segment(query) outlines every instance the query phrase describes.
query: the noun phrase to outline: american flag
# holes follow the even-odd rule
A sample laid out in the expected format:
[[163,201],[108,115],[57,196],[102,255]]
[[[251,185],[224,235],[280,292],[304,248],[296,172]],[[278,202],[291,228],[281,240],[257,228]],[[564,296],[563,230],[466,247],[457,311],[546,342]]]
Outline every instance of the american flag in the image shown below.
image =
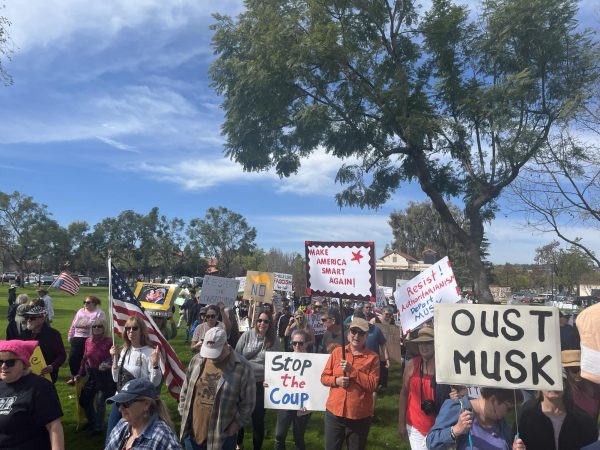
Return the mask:
[[113,326],[114,330],[119,336],[123,335],[125,322],[128,318],[136,316],[143,320],[147,326],[151,342],[159,346],[163,350],[160,360],[160,365],[163,376],[170,393],[174,398],[179,399],[179,392],[185,378],[185,369],[173,349],[156,326],[153,320],[145,311],[140,302],[136,300],[128,285],[117,269],[109,262],[110,277],[111,283],[110,291],[111,301],[111,312],[113,320]]
[[66,272],[62,272],[50,287],[60,289],[65,291],[73,295],[77,294],[79,290],[80,286],[80,282],[78,278],[73,276]]

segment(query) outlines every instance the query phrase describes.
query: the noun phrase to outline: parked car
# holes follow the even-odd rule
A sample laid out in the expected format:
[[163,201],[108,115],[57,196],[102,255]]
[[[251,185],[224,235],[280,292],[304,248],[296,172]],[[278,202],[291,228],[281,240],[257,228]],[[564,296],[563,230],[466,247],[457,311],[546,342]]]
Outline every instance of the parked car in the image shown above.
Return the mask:
[[91,286],[93,285],[93,281],[92,278],[84,276],[79,276],[79,281],[81,286]]
[[13,282],[16,280],[17,276],[18,275],[14,272],[5,272],[2,276],[2,281],[5,282]]
[[107,286],[109,285],[109,281],[108,277],[97,277],[94,284],[97,286]]
[[51,275],[43,275],[39,278],[41,278],[41,285],[51,285],[55,280],[53,276]]

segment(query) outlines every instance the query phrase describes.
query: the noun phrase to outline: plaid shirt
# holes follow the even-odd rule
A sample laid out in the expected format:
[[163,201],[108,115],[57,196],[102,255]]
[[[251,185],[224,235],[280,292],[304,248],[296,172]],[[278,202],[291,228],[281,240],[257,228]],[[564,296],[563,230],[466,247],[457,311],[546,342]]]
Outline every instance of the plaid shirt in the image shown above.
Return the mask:
[[[150,421],[144,431],[133,442],[130,448],[137,450],[181,450],[182,448],[175,434],[164,421],[159,419],[156,414]],[[121,450],[131,435],[130,426],[125,420],[121,419],[114,429],[112,430],[107,444],[104,450]]]
[[[253,370],[246,359],[231,349],[231,356],[223,371],[222,377],[219,381],[212,412],[209,423],[209,430],[207,440],[207,450],[221,450],[226,437],[224,431],[234,420],[240,427],[249,421],[254,409],[256,398],[256,384]],[[192,416],[190,409],[192,408],[196,383],[201,374],[204,367],[205,359],[198,354],[192,358],[188,368],[185,380],[181,390],[178,409],[182,419],[180,436],[182,440],[189,435]]]

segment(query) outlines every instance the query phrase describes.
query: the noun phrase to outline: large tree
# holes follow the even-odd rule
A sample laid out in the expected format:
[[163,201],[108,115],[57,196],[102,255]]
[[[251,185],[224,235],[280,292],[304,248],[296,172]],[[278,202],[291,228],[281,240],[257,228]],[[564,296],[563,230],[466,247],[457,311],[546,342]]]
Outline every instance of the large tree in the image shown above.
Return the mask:
[[[452,264],[454,273],[460,286],[464,288],[471,287],[470,279],[466,257],[466,253],[462,245],[448,229],[447,225],[441,219],[431,202],[409,202],[408,207],[400,211],[391,212],[389,222],[394,238],[391,248],[408,254],[415,257],[420,258],[424,250],[429,249],[435,250],[440,258],[448,255]],[[463,227],[467,227],[461,209],[449,203],[449,208],[455,220]]]
[[66,256],[64,250],[66,234],[55,221],[51,219],[46,207],[35,202],[32,197],[20,194],[17,190],[11,194],[0,192],[0,249],[19,270],[22,274],[38,267],[38,262],[40,255],[47,264],[50,257],[53,269],[56,264],[56,254],[63,258]]
[[[224,96],[226,155],[252,171],[274,169],[281,177],[296,173],[303,158],[321,149],[345,161],[338,172],[336,180],[347,186],[337,196],[338,204],[377,207],[386,202],[405,180],[416,180],[459,243],[463,244],[477,295],[483,301],[492,302],[481,254],[485,222],[493,218],[498,197],[542,146],[554,124],[568,119],[570,113],[582,100],[582,92],[594,78],[592,47],[588,36],[577,31],[575,0],[485,0],[476,19],[470,20],[468,9],[445,0],[434,0],[430,10],[420,15],[414,0],[321,0],[246,0],[247,10],[236,19],[216,15],[214,44],[218,57],[210,71],[216,90]],[[447,200],[454,198],[463,206],[465,226],[455,220]]]
[[245,218],[240,214],[223,207],[211,207],[207,211],[204,219],[192,219],[186,231],[192,247],[204,257],[216,259],[218,268],[221,276],[229,276],[234,258],[239,255],[249,255],[255,247],[256,229],[249,226]]

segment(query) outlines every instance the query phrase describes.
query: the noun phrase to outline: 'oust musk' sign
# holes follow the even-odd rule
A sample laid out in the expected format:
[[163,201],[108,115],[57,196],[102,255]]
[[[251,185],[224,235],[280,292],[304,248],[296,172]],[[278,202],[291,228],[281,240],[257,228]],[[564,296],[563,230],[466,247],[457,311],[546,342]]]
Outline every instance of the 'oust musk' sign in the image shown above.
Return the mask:
[[562,373],[560,348],[559,313],[556,307],[516,307],[497,305],[436,304],[434,314],[436,379],[438,383],[458,385],[472,385],[515,389],[562,390]]

